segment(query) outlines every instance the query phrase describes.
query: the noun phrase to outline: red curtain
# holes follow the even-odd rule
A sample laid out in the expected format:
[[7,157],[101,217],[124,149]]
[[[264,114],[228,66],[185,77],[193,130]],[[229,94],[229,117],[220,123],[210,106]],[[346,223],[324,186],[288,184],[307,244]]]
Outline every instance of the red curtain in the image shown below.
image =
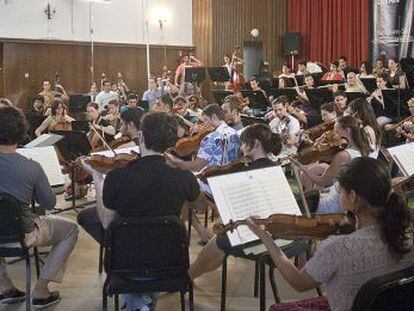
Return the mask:
[[298,59],[304,59],[321,62],[327,65],[334,59],[344,55],[348,58],[349,64],[353,67],[357,68],[361,61],[369,59],[369,31],[370,15],[369,0],[288,0],[288,32],[299,32],[301,35],[301,52]]

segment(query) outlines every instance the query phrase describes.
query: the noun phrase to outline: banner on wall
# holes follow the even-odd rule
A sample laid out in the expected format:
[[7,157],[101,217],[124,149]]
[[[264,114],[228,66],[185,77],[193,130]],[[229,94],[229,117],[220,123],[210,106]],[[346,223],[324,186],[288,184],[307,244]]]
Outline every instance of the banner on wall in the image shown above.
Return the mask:
[[371,30],[372,34],[371,49],[372,56],[374,59],[379,56],[382,55],[387,58],[394,57],[403,58],[410,57],[414,57],[414,0],[372,0],[372,24]]

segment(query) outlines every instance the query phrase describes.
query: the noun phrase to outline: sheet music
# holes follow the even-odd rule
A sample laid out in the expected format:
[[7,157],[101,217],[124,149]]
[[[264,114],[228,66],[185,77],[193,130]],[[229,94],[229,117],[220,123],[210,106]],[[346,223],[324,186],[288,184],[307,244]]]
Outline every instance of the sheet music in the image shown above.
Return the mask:
[[30,142],[23,147],[27,148],[44,147],[53,145],[57,142],[63,138],[63,136],[61,135],[53,134],[47,133],[49,134],[43,134]]
[[46,175],[51,186],[56,186],[65,184],[65,182],[58,159],[56,152],[53,146],[45,146],[47,147],[25,148],[20,148],[16,150],[19,154],[35,161],[38,162],[45,172]]
[[[256,216],[262,218],[266,218],[271,215],[276,213],[301,215],[299,207],[291,190],[288,182],[281,167],[270,167],[261,169],[207,178],[223,223],[226,224],[231,220],[235,221],[245,219],[251,216]],[[257,237],[245,226],[240,226],[232,233],[228,233],[231,244],[234,246],[257,240]]]
[[[139,146],[132,146],[134,147],[130,147],[114,149],[114,152],[117,154],[125,153],[128,154],[132,152],[130,151],[133,151],[139,154]],[[91,153],[91,155],[103,155],[107,157],[114,157],[114,153],[110,150],[106,150],[104,151]]]
[[387,149],[401,170],[404,174],[407,177],[413,174],[414,174],[414,143],[407,143],[409,144],[405,144],[390,148]]

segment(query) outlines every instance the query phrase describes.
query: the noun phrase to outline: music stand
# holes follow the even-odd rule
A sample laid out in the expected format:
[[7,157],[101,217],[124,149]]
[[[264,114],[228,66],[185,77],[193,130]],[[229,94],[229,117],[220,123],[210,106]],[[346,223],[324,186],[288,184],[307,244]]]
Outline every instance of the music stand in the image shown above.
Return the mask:
[[305,84],[304,82],[305,78],[304,75],[295,75],[296,80],[299,86],[301,86]]
[[323,72],[319,72],[317,73],[313,73],[311,74],[314,80],[314,85],[317,86],[321,85],[320,83],[322,78],[324,74]]
[[398,120],[401,118],[404,118],[410,116],[410,113],[408,108],[407,101],[412,97],[414,97],[414,90],[408,89],[409,90],[395,89],[388,89],[382,90],[383,100],[384,98],[385,111],[386,115],[391,118]]
[[311,107],[318,111],[320,111],[320,106],[325,103],[332,102],[334,101],[334,97],[332,91],[328,89],[305,89],[305,92],[309,100]]
[[[73,161],[80,156],[89,154],[92,148],[85,132],[79,131],[51,131],[52,133],[57,134],[63,136],[63,138],[55,144],[61,154],[66,162],[69,163]],[[77,212],[75,190],[75,184],[74,186],[75,178],[75,169],[74,165],[71,165],[71,176],[73,189],[72,200],[72,206],[70,209],[76,210],[74,211]],[[59,213],[68,210],[68,209],[59,210]]]
[[73,94],[69,95],[69,105],[68,109],[71,114],[82,113],[86,112],[88,103],[89,103],[91,99],[90,95],[78,94]]
[[228,71],[226,67],[225,67],[219,66],[221,67],[208,67],[207,70],[209,74],[210,78],[213,82],[226,82],[230,81],[230,76]]
[[72,131],[78,131],[86,133],[89,131],[90,127],[90,122],[87,120],[76,120],[71,122],[72,126]]
[[32,139],[36,138],[35,131],[43,122],[47,117],[47,116],[36,114],[36,112],[32,110],[30,111],[25,113],[25,116],[28,122],[29,126],[28,134],[30,137],[30,139]]
[[269,93],[269,94],[273,96],[274,100],[275,99],[281,96],[285,96],[288,97],[289,101],[291,102],[295,100],[297,96],[298,95],[296,90],[294,89],[271,89]]
[[242,93],[243,97],[248,97],[250,102],[250,103],[249,107],[253,110],[253,114],[256,115],[260,115],[261,111],[266,111],[268,106],[268,101],[262,91],[244,90],[239,91]]
[[185,70],[184,81],[185,82],[191,83],[195,83],[198,85],[204,81],[206,77],[206,71],[205,67],[185,67],[184,72]]
[[371,93],[375,91],[377,87],[376,80],[376,78],[360,78],[361,81],[367,90],[367,91]]
[[356,99],[363,98],[361,99],[365,99],[367,96],[367,95],[361,92],[345,92],[347,99],[347,101],[348,103]]
[[137,107],[141,108],[145,111],[148,112],[149,110],[149,104],[147,100],[140,100],[139,102],[138,100]]
[[220,106],[223,104],[224,100],[228,95],[232,95],[233,93],[230,91],[212,91],[213,95],[217,102]]

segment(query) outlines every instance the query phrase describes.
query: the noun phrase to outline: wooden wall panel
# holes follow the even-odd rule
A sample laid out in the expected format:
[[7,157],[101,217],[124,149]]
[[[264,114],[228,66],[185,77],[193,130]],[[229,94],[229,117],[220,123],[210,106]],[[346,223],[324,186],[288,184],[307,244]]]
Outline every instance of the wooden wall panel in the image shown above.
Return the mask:
[[[88,92],[91,82],[91,75],[90,71],[91,61],[90,45],[86,43],[76,42],[13,40],[4,39],[0,42],[3,46],[4,81],[0,85],[0,94],[3,87],[5,96],[9,98],[20,107],[27,108],[27,98],[36,94],[41,90],[41,79],[49,79],[54,82],[56,71],[60,76],[61,82],[69,93],[81,93]],[[117,72],[122,72],[126,83],[133,89],[142,93],[146,88],[146,50],[144,45],[128,45],[99,43],[95,45],[94,58],[94,80],[99,81],[101,73],[106,73],[109,79],[115,80]],[[189,50],[194,47],[168,46],[150,46],[150,66],[152,74],[159,74],[163,65],[167,64],[174,71],[179,62],[179,52],[183,50]],[[26,78],[26,73],[30,75]]]
[[[257,40],[263,42],[263,56],[265,60],[269,61],[273,70],[280,70],[281,66],[285,59],[282,53],[282,43],[283,35],[286,30],[286,0],[193,0],[193,38],[197,51],[197,55],[206,60],[206,63],[212,66],[222,64],[223,53],[232,53],[235,45],[243,46],[243,41],[252,41]],[[260,30],[260,36],[255,40],[249,33],[254,27]]]

